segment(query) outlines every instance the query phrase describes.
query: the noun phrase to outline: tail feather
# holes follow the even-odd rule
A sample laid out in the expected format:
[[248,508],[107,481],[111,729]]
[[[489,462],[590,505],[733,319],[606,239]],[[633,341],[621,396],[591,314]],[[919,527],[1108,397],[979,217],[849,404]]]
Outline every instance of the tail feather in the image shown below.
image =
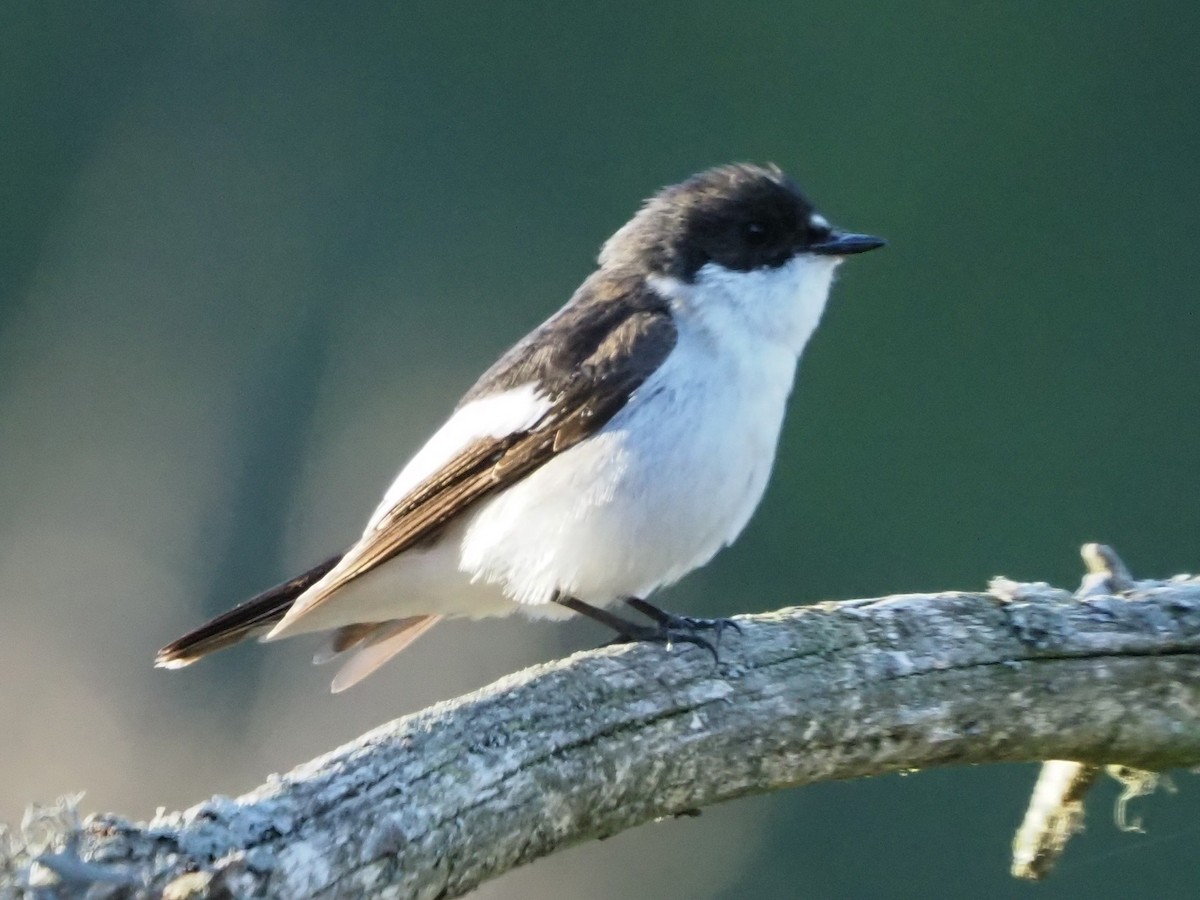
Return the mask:
[[321,648],[315,654],[312,662],[316,665],[324,665],[338,658],[367,641],[377,633],[381,626],[388,624],[387,622],[365,622],[343,626],[332,633]]
[[206,655],[237,643],[245,639],[268,631],[281,620],[299,596],[335,566],[345,554],[339,553],[293,579],[272,588],[209,621],[162,648],[156,656],[155,665],[164,668],[181,668]]
[[336,674],[331,687],[332,693],[340,693],[365,678],[435,625],[441,619],[441,615],[422,615],[377,624],[368,636],[349,648],[349,658]]

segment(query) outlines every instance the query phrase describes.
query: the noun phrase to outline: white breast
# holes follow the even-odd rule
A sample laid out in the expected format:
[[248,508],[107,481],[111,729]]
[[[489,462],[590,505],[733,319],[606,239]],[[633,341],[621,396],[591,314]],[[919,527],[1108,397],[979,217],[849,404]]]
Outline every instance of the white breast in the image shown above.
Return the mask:
[[691,286],[663,279],[655,286],[673,301],[679,340],[669,357],[600,433],[554,459],[515,486],[484,502],[472,516],[461,544],[460,568],[476,581],[497,584],[509,598],[524,604],[546,604],[558,590],[599,606],[627,596],[642,596],[703,564],[741,532],[762,497],[769,476],[798,356],[818,323],[836,262],[799,260],[779,269],[735,274],[710,265]]

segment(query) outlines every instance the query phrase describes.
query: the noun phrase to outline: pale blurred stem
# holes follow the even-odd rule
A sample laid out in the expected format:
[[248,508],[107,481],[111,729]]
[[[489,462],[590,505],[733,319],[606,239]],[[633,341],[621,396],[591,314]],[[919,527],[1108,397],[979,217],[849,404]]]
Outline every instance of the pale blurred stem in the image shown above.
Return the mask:
[[[167,896],[365,897],[454,897],[514,867],[568,846],[742,796],[824,781],[856,778],[941,765],[1069,759],[1092,765],[1115,763],[1153,770],[1200,764],[1200,579],[1139,583],[1123,597],[1100,593],[1081,600],[1046,586],[995,582],[994,593],[949,593],[833,603],[742,618],[743,635],[726,634],[719,669],[703,649],[634,645],[588,652],[512,675],[482,691],[392,722],[235,800],[217,799],[143,826],[103,815],[84,824],[64,850],[45,860],[68,886],[107,876],[101,896],[138,896],[135,884],[169,888]],[[1020,799],[995,814],[1016,822]],[[901,829],[904,809],[887,811]]]
[[[1039,881],[1050,873],[1063,853],[1070,838],[1084,828],[1084,802],[1086,795],[1099,777],[1103,767],[1069,760],[1051,760],[1043,763],[1024,818],[1014,838],[1011,871],[1014,877]],[[1111,546],[1089,542],[1080,549],[1087,573],[1076,596],[1080,598],[1108,593],[1130,593],[1136,586],[1128,568]]]
[[1012,873],[1016,877],[1038,881],[1047,875],[1063,852],[1069,839],[1083,827],[1085,796],[1102,772],[1102,766],[1054,759],[1043,764],[1024,819],[1014,839]]

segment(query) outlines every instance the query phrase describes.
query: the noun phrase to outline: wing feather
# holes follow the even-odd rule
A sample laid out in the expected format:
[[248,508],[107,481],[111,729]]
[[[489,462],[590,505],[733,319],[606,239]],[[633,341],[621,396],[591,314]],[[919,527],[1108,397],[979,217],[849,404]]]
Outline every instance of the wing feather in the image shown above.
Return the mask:
[[[482,499],[522,479],[550,460],[596,433],[624,406],[631,396],[660,365],[674,347],[676,334],[669,311],[661,305],[626,312],[608,322],[588,348],[589,352],[563,373],[561,359],[547,360],[556,366],[554,382],[550,409],[530,428],[500,437],[476,439],[397,502],[344,556],[339,564],[297,602],[266,638],[283,637],[291,624],[331,598],[343,586],[409,548],[436,537],[445,526]],[[528,369],[528,359],[516,358],[509,361],[514,370]],[[537,341],[526,341],[526,352],[534,354]],[[542,329],[556,325],[553,318]],[[475,390],[467,398],[479,399]]]

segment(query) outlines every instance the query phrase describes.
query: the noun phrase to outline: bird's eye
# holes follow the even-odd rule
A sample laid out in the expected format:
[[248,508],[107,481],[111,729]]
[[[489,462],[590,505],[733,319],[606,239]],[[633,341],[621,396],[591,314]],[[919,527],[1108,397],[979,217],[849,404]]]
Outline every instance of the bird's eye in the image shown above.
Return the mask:
[[764,224],[756,221],[748,222],[744,227],[744,233],[748,242],[752,244],[761,244],[766,241],[768,234],[768,230]]

